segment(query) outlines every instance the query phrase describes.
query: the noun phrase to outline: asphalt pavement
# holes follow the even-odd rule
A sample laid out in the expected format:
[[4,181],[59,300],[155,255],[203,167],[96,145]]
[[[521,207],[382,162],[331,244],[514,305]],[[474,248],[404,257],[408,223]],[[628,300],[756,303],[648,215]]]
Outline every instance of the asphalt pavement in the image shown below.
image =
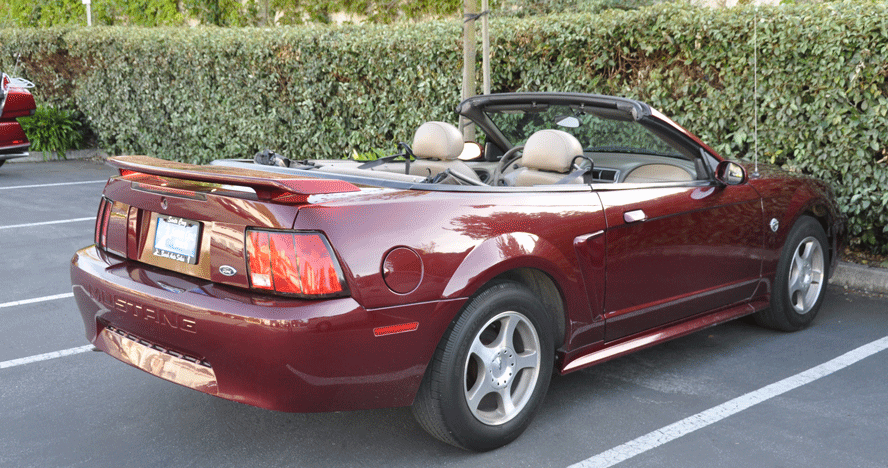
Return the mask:
[[[814,326],[796,333],[780,333],[756,327],[750,320],[738,320],[553,380],[544,406],[526,433],[508,447],[482,454],[467,453],[436,441],[421,430],[406,408],[337,413],[291,414],[273,412],[219,399],[156,378],[90,349],[70,288],[67,265],[75,250],[92,243],[93,222],[104,182],[114,171],[98,162],[80,161],[7,164],[0,169],[0,250],[5,254],[0,277],[0,411],[0,467],[241,466],[461,466],[778,467],[888,467],[888,297],[888,271],[844,264],[834,277]],[[867,292],[858,292],[838,285],[850,285]]]

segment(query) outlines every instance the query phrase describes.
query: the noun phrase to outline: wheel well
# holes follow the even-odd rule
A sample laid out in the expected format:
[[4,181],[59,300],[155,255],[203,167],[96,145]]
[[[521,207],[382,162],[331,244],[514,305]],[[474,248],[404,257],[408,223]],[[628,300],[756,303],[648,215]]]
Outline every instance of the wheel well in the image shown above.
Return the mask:
[[834,238],[836,234],[831,228],[831,223],[829,217],[829,212],[823,205],[814,205],[803,213],[803,216],[807,215],[815,220],[820,224],[827,236],[828,244],[827,248],[829,256],[827,260],[827,264],[831,263],[832,259],[839,253],[833,251],[833,247],[836,243]]
[[538,297],[551,316],[557,332],[553,338],[556,350],[563,345],[565,333],[565,313],[564,302],[561,293],[553,279],[543,271],[531,268],[520,268],[505,272],[496,277],[491,281],[502,280],[516,281],[526,287]]

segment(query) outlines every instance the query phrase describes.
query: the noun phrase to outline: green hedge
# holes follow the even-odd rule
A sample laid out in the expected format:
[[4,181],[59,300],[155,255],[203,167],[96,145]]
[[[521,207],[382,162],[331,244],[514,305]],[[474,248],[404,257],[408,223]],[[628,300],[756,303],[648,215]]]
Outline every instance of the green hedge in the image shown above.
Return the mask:
[[[332,23],[336,14],[347,14],[355,22],[370,22],[389,23],[399,21],[449,17],[454,19],[462,15],[463,0],[412,0],[406,1],[374,0],[104,0],[91,0],[92,24],[107,26],[183,26],[194,23],[229,27],[244,26],[289,25],[309,23]],[[85,7],[80,0],[0,0],[0,27],[44,27],[68,25],[86,25]],[[490,0],[489,6],[497,15],[516,17],[558,13],[596,13],[609,8],[631,9],[671,0]]]
[[[422,121],[435,119],[454,120],[452,110],[458,100],[461,63],[460,21],[412,24],[258,29],[176,28],[10,29],[0,30],[0,67],[9,71],[15,53],[23,54],[19,73],[37,83],[36,94],[46,103],[80,109],[104,146],[117,153],[142,153],[194,162],[249,156],[262,147],[272,147],[292,157],[338,157],[407,140]],[[633,11],[608,10],[598,15],[565,15],[492,21],[493,91],[580,91],[635,97],[652,104],[707,141],[728,158],[751,158],[753,145],[753,8],[711,9],[665,4]],[[856,3],[763,7],[759,11],[759,150],[761,161],[772,162],[831,181],[851,222],[851,232],[861,247],[888,252],[888,201],[886,161],[888,145],[888,7],[885,3]]]

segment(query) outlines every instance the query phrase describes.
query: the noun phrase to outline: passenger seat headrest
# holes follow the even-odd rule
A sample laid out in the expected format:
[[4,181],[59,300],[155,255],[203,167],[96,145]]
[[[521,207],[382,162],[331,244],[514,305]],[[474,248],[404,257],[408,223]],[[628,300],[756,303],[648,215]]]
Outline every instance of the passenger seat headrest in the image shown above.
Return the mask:
[[446,122],[433,121],[422,124],[416,131],[413,141],[412,149],[415,156],[420,159],[456,160],[463,151],[464,147],[463,136],[456,127]]
[[532,134],[527,140],[523,153],[522,165],[528,168],[561,173],[570,171],[572,162],[575,157],[583,154],[583,147],[575,137],[561,130],[547,129]]

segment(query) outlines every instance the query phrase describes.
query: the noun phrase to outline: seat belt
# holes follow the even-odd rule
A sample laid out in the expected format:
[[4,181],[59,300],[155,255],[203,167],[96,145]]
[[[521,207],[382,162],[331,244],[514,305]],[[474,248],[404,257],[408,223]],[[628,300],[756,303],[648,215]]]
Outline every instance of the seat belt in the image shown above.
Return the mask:
[[594,163],[591,158],[583,155],[574,156],[570,166],[577,167],[574,163],[578,158],[587,159],[590,163],[589,169],[577,169],[572,172],[554,184],[566,184],[583,175],[583,183],[588,185],[592,183],[593,177],[592,179]]

